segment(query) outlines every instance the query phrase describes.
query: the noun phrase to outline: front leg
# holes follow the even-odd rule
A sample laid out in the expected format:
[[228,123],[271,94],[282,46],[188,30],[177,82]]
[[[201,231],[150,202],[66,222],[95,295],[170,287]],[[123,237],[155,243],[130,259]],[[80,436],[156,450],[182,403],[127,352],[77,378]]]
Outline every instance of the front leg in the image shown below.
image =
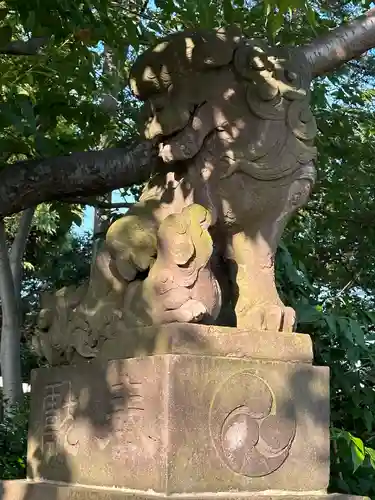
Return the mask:
[[284,306],[278,294],[275,282],[274,259],[274,253],[260,233],[254,238],[250,238],[243,231],[232,236],[229,255],[235,284],[235,311],[238,328],[252,328],[260,330],[293,331],[295,320],[295,313],[293,309]]
[[234,276],[236,301],[235,310],[238,327],[292,332],[294,328],[296,319],[295,311],[291,308],[284,305],[280,298],[276,287],[274,263],[276,250],[286,223],[293,212],[307,201],[312,183],[310,179],[298,179],[291,182],[290,186],[281,187],[278,193],[280,204],[260,218],[249,223],[244,229],[232,235],[230,239],[228,248]]

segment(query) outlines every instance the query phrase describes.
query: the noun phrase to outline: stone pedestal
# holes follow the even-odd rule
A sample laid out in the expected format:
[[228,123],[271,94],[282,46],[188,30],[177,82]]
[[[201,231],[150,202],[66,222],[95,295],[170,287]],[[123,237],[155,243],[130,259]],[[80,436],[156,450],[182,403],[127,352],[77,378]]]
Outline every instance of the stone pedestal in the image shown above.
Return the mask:
[[[99,488],[68,485],[50,482],[39,482],[21,481],[4,481],[0,487],[0,498],[3,500],[155,500],[163,498],[172,498],[148,493],[142,493],[129,491],[113,488]],[[309,493],[299,494],[301,493],[269,492],[255,492],[244,494],[236,493],[225,495],[184,496],[179,498],[183,500],[215,500],[219,498],[222,500],[326,500],[360,500],[365,498],[363,497],[339,494]]]
[[[28,455],[28,481],[3,482],[3,500],[124,500],[129,497],[156,498],[179,495],[183,498],[232,498],[293,499],[354,498],[341,495],[325,495],[329,477],[329,374],[327,368],[312,366],[311,339],[306,335],[246,331],[191,325],[171,325],[159,329],[153,328],[146,335],[152,340],[154,354],[136,358],[107,360],[112,348],[103,349],[100,359],[75,365],[37,370],[33,373]],[[118,344],[117,357],[123,355]]]

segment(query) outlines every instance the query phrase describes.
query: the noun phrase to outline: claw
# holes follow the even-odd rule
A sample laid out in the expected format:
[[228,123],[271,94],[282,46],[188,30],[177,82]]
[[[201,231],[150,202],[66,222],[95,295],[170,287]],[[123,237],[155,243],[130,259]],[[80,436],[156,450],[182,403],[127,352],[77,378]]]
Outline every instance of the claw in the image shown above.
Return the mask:
[[260,330],[280,331],[292,333],[295,325],[296,317],[295,311],[291,308],[280,305],[263,304],[265,305],[250,308],[237,316],[237,327],[242,328],[248,328]]
[[285,332],[289,332],[290,333],[294,331],[294,329],[296,322],[296,315],[295,310],[289,307],[286,307],[284,310],[283,320],[281,330]]

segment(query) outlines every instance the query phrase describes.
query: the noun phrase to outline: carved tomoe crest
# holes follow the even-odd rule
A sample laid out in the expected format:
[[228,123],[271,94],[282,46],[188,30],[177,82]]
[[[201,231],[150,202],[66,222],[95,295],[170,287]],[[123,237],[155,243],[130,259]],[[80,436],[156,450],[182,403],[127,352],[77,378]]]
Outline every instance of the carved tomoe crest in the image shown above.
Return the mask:
[[[210,412],[210,430],[214,446],[222,462],[234,472],[249,477],[258,477],[268,475],[275,471],[284,463],[287,458],[295,436],[296,426],[294,410],[291,405],[279,405],[271,388],[265,380],[248,371],[244,370],[233,375],[222,384],[217,391],[212,402]],[[246,387],[247,397],[237,390],[238,387]]]

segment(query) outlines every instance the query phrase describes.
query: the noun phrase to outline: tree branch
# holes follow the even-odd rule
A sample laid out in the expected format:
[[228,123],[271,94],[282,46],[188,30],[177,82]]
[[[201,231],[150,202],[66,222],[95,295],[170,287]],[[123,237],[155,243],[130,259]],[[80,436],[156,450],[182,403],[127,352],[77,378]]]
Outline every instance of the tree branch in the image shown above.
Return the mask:
[[0,49],[0,54],[20,56],[21,55],[26,55],[28,56],[33,55],[37,55],[43,46],[49,41],[49,37],[35,37],[25,41],[21,41],[19,40],[10,42],[6,45]]
[[[153,142],[143,141],[131,150],[123,148],[109,149],[96,152],[73,153],[73,155],[48,159],[20,162],[6,167],[0,173],[0,218],[47,201],[57,200],[64,201],[77,197],[84,197],[106,193],[112,190],[144,182],[159,165]],[[366,15],[338,28],[300,48],[308,58],[312,66],[314,77],[334,70],[346,62],[359,56],[375,46],[375,9],[371,9]]]
[[365,15],[361,16],[349,23],[340,26],[327,34],[317,38],[307,45],[300,47],[310,63],[311,64],[313,77],[320,76],[333,71],[337,69],[350,60],[358,58],[367,51],[375,47],[375,8],[367,11]]
[[87,205],[99,208],[110,209],[114,209],[129,208],[134,204],[130,202],[107,202],[100,200],[97,198],[95,199],[83,197],[76,197],[74,198],[67,198],[62,201],[65,203],[74,204]]
[[154,170],[159,166],[156,149],[151,141],[143,141],[131,149],[119,148],[108,149],[100,151],[80,152],[67,156],[39,160],[25,161],[6,166],[0,173],[0,218],[36,205],[40,203],[55,200],[63,201],[76,197],[85,197],[102,194],[117,189],[146,181]]

